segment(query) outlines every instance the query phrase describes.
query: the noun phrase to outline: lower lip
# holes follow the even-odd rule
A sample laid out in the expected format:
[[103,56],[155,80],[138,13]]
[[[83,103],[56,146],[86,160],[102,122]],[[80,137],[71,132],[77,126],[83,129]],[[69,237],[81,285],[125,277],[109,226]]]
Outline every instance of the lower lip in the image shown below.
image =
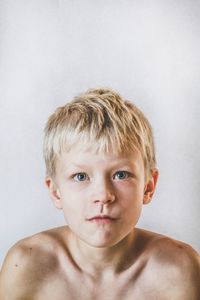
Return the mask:
[[100,224],[109,224],[115,221],[114,219],[108,218],[107,217],[103,218],[97,218],[99,217],[95,218],[94,218],[90,220],[89,221],[93,223]]

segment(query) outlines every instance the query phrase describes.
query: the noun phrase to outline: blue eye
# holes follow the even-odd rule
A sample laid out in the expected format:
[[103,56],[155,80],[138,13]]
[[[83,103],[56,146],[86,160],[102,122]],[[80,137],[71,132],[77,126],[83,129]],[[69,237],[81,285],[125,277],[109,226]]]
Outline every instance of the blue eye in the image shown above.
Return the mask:
[[84,181],[88,179],[88,177],[86,173],[78,173],[74,175],[73,178],[74,179],[76,180],[74,181]]
[[115,179],[121,180],[126,179],[130,176],[130,173],[126,171],[119,171],[115,173],[114,178]]

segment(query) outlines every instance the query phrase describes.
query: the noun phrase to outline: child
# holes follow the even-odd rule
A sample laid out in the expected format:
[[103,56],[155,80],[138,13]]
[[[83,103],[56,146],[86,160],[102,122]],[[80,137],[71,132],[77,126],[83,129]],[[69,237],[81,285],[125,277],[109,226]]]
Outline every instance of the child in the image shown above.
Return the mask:
[[159,234],[140,229],[135,227],[140,216],[143,204],[148,204],[151,200],[154,193],[158,177],[152,132],[150,124],[141,111],[131,103],[122,99],[116,92],[108,89],[96,89],[87,92],[75,98],[64,106],[57,109],[49,119],[45,129],[44,154],[47,169],[46,182],[51,197],[56,207],[63,210],[67,225],[62,227],[49,230],[24,239],[11,248],[5,260],[0,277],[0,300],[96,300],[100,299],[107,300],[200,300],[200,267],[198,254],[188,245]]

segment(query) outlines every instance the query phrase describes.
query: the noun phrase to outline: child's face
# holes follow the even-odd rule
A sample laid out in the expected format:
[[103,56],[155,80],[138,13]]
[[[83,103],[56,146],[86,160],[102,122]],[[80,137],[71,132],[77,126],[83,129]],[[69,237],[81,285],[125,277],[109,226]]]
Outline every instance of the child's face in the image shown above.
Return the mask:
[[[90,151],[81,151],[75,149],[72,151],[61,155],[57,162],[56,171],[56,181],[57,191],[50,191],[56,207],[63,209],[65,218],[68,225],[76,236],[90,245],[96,247],[109,247],[119,242],[131,232],[138,221],[145,198],[145,191],[154,189],[155,185],[151,182],[149,187],[145,183],[144,179],[145,177],[143,161],[141,155],[136,152],[132,152],[124,154],[96,154]],[[50,189],[53,185],[51,179],[47,183]],[[109,217],[100,219],[99,215],[105,215]],[[152,193],[148,196],[151,198]]]

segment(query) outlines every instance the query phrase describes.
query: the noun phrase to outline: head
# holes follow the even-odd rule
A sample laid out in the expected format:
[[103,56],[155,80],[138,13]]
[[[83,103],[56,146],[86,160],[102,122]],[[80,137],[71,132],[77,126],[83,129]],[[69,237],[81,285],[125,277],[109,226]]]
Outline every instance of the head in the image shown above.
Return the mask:
[[[46,181],[51,196],[57,208],[63,209],[67,224],[78,239],[96,247],[107,247],[118,243],[128,236],[137,222],[141,212],[142,205],[150,202],[155,189],[158,173],[155,167],[155,158],[153,138],[150,124],[140,110],[130,102],[126,101],[117,93],[108,89],[95,89],[87,92],[75,98],[64,106],[57,109],[49,119],[45,129],[44,152],[47,170]],[[91,219],[95,216],[104,214],[114,219],[113,220]]]
[[145,172],[145,179],[147,182],[156,165],[155,152],[152,129],[150,124],[144,115],[134,104],[129,101],[124,100],[121,96],[114,91],[109,89],[93,89],[76,97],[70,102],[63,106],[58,108],[50,117],[45,127],[44,148],[44,155],[46,166],[46,175],[54,179],[56,171],[56,160],[63,151],[68,152],[74,148],[78,148],[87,150],[91,149],[96,153],[124,153],[131,150],[138,151],[141,155],[143,160]]

